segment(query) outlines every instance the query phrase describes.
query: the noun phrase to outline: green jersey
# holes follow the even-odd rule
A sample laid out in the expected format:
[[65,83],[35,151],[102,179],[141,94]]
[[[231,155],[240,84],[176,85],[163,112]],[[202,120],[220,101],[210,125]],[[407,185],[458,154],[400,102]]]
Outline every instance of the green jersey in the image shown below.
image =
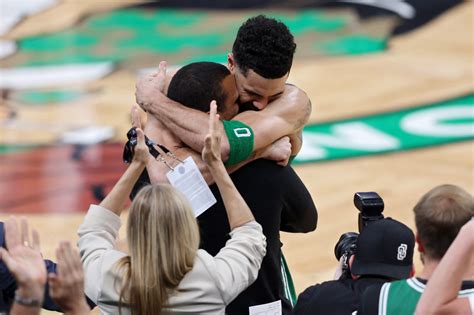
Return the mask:
[[[416,306],[426,286],[426,285],[414,277],[409,279],[385,283],[380,290],[378,305],[378,315],[389,315],[412,314],[415,312]],[[474,295],[474,288],[460,290],[458,297],[469,297],[469,295]]]

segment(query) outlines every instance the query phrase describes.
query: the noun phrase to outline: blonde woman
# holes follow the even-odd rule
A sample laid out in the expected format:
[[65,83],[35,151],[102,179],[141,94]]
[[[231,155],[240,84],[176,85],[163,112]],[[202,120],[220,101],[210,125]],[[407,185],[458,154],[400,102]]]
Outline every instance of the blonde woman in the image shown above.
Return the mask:
[[146,314],[181,313],[223,314],[227,304],[256,279],[265,251],[266,242],[261,227],[255,220],[250,210],[236,189],[226,171],[220,157],[220,138],[215,130],[218,119],[215,102],[212,102],[209,120],[209,133],[206,138],[202,156],[217,184],[225,203],[231,230],[231,238],[223,249],[214,257],[202,250],[198,250],[199,240],[198,226],[190,206],[183,196],[171,186],[165,185],[148,186],[140,191],[131,206],[127,226],[128,254],[114,248],[120,225],[120,212],[134,184],[147,163],[149,154],[144,142],[143,132],[137,128],[139,142],[135,150],[134,160],[110,193],[99,206],[91,206],[78,232],[80,239],[78,243],[86,275],[86,292],[104,314]]

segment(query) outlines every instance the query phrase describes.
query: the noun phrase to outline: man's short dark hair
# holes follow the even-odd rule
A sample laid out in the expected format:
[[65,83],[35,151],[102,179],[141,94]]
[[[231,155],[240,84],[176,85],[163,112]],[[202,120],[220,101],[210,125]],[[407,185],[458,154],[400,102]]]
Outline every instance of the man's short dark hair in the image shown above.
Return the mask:
[[474,216],[474,203],[473,196],[466,191],[459,187],[454,185],[440,185],[427,192],[414,207],[415,221],[420,243],[423,245],[426,255],[433,259],[440,259],[442,258],[457,235],[462,226]]
[[167,97],[183,105],[200,111],[207,112],[210,110],[210,101],[216,100],[219,112],[219,106],[225,103],[228,94],[222,89],[222,82],[224,78],[231,74],[229,70],[222,64],[211,62],[196,62],[187,65],[178,70],[169,84]]
[[258,15],[247,20],[240,28],[235,39],[232,50],[235,62],[244,75],[247,75],[248,69],[251,69],[264,78],[271,79],[281,78],[289,72],[292,65],[293,57],[296,47],[293,36],[287,26],[281,22],[263,15]]

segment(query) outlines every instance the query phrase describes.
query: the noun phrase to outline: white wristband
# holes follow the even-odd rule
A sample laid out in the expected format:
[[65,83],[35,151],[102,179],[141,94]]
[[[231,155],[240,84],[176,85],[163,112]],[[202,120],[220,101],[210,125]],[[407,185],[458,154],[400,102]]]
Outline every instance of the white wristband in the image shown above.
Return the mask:
[[15,292],[15,294],[14,299],[15,303],[28,307],[41,307],[42,305],[42,301],[37,299],[30,298],[24,297],[18,294],[18,292]]

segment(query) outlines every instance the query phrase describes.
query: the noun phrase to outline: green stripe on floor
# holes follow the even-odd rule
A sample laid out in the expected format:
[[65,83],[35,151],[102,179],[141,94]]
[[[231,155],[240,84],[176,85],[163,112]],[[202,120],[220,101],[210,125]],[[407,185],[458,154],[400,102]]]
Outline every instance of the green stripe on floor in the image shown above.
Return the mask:
[[399,111],[375,115],[306,126],[303,131],[303,147],[293,163],[305,163],[338,159],[415,149],[474,139],[474,94],[446,101],[421,106]]

